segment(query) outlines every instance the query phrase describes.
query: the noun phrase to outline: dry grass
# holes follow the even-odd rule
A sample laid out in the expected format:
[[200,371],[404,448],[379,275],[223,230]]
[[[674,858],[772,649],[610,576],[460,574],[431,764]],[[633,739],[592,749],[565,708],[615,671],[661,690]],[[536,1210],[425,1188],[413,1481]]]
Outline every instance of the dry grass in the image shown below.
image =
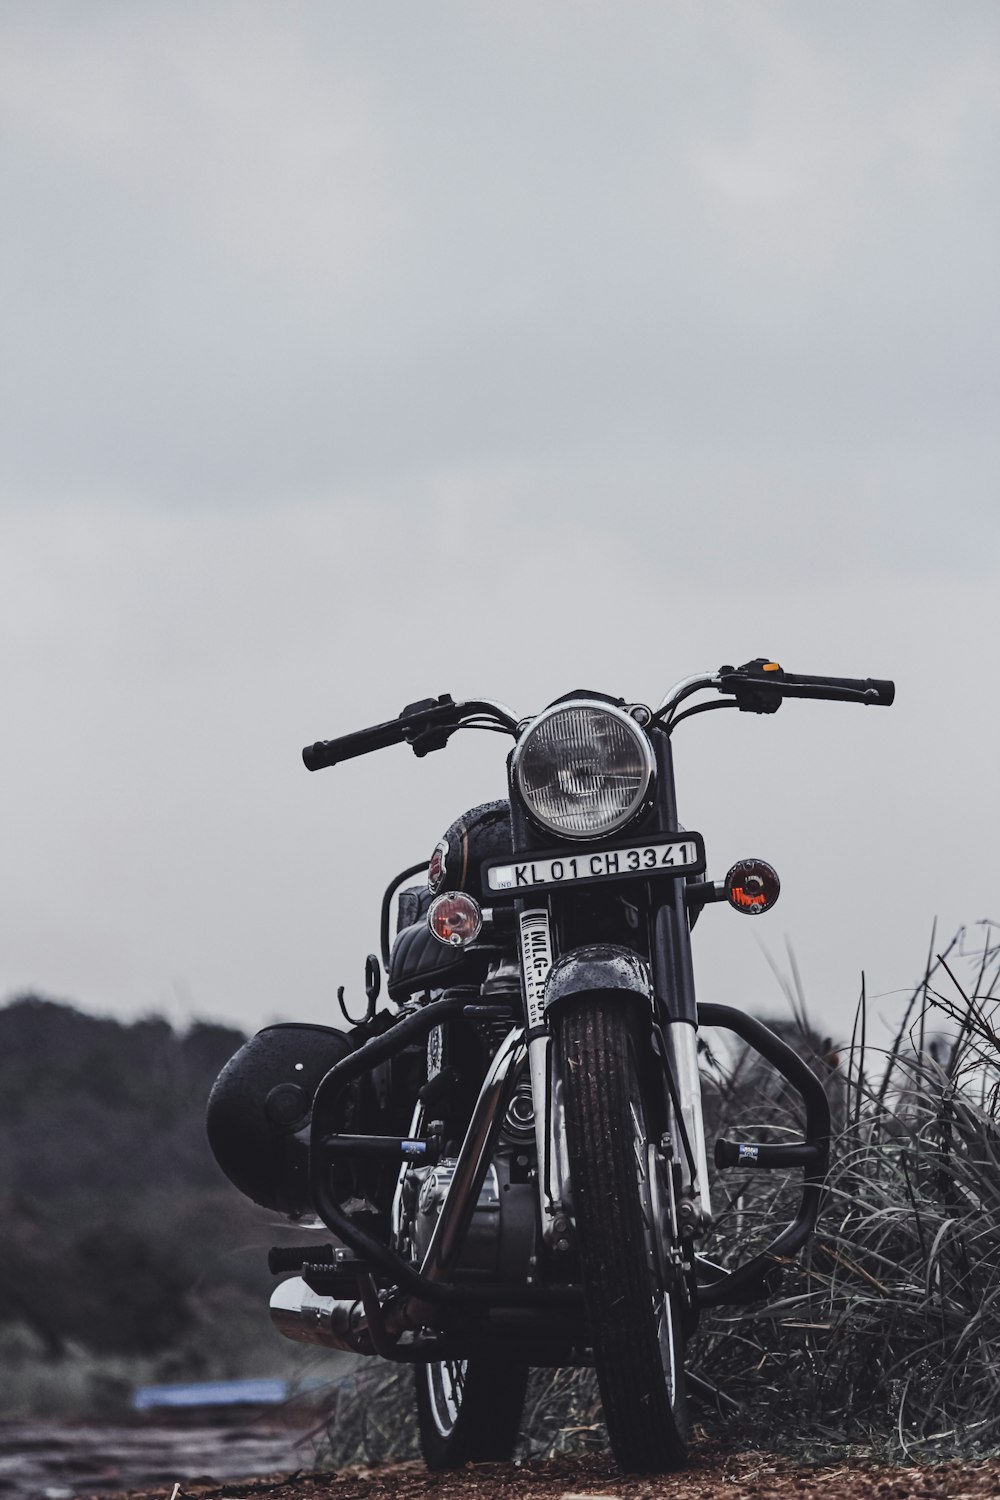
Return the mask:
[[[963,932],[930,960],[889,1048],[879,1051],[865,1043],[868,1005],[863,990],[852,1044],[830,1078],[836,1124],[827,1204],[812,1246],[797,1267],[790,1268],[781,1299],[759,1309],[716,1314],[707,1326],[700,1353],[706,1372],[727,1370],[729,1386],[790,1437],[876,1443],[907,1455],[984,1450],[1000,1445],[1000,950],[995,927],[983,923],[975,950]],[[724,1185],[723,1233],[734,1224],[750,1244],[786,1209],[795,1183],[772,1178]],[[794,1124],[794,1110],[780,1092],[757,1103],[738,1064],[717,1085],[721,1113],[761,1127],[772,1138]],[[802,1025],[802,1044],[813,1040]]]

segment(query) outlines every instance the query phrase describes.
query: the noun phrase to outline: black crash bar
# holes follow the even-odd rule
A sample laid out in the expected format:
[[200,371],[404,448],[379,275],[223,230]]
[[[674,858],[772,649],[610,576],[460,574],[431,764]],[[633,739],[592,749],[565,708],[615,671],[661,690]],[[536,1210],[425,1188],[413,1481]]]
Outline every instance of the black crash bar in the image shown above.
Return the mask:
[[460,1284],[430,1281],[391,1249],[361,1229],[342,1211],[330,1188],[329,1168],[336,1151],[337,1132],[333,1129],[335,1104],[343,1088],[412,1042],[429,1033],[441,1021],[462,1012],[469,998],[466,993],[440,999],[401,1019],[380,1036],[372,1039],[332,1067],[321,1081],[314,1096],[310,1140],[310,1188],[313,1204],[326,1225],[371,1270],[381,1271],[400,1289],[433,1303],[477,1303],[526,1307],[564,1302],[578,1304],[581,1294],[579,1287]]
[[[799,1208],[794,1220],[762,1251],[743,1264],[697,1287],[698,1307],[749,1303],[766,1294],[783,1259],[798,1251],[814,1230],[822,1201],[829,1156],[831,1125],[830,1106],[821,1083],[800,1056],[786,1043],[760,1021],[731,1006],[710,1003],[698,1005],[698,1026],[717,1026],[732,1031],[775,1067],[800,1096],[806,1111],[805,1141],[797,1146],[758,1148],[770,1154],[758,1166],[806,1166]],[[730,1142],[720,1142],[723,1157],[739,1149]]]

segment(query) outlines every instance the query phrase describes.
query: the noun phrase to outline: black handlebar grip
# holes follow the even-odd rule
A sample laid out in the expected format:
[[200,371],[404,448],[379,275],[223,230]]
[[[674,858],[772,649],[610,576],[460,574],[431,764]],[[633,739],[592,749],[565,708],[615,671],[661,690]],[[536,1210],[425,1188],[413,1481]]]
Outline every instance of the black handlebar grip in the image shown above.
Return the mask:
[[344,735],[328,741],[320,741],[305,747],[302,752],[302,759],[307,769],[313,771],[333,765],[403,741],[405,737],[405,724],[399,718],[369,728]]
[[863,694],[866,704],[878,706],[892,706],[896,685],[890,680],[811,676],[783,672],[775,684],[784,696],[835,699],[841,693],[854,695]]
[[869,686],[874,688],[877,694],[877,703],[882,706],[891,706],[894,700],[895,692],[895,683],[891,680],[868,679]]

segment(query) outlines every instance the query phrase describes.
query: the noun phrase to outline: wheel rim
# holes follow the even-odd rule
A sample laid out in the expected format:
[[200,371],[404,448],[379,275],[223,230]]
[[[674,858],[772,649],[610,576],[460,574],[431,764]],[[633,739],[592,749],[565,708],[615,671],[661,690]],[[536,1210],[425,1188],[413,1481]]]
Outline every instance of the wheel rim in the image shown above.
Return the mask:
[[651,1297],[654,1315],[658,1348],[670,1406],[674,1406],[677,1391],[676,1342],[672,1299],[662,1284],[658,1237],[660,1230],[654,1163],[650,1160],[655,1148],[648,1138],[641,1102],[633,1100],[630,1107],[633,1130],[633,1149],[639,1186],[647,1262],[654,1287]]
[[676,1351],[677,1347],[674,1324],[674,1311],[672,1298],[664,1292],[660,1292],[658,1301],[654,1296],[654,1307],[657,1317],[657,1334],[661,1364],[666,1382],[669,1401],[672,1409],[675,1403],[677,1390]]
[[427,1367],[427,1384],[431,1416],[435,1427],[442,1439],[450,1438],[455,1428],[461,1409],[467,1366],[467,1361],[442,1361],[429,1363]]

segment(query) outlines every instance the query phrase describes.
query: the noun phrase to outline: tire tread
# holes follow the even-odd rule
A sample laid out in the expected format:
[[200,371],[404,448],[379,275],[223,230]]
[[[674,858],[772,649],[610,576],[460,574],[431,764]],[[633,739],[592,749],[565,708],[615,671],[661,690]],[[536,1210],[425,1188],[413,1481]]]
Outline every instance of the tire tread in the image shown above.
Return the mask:
[[568,1006],[559,1017],[567,1130],[575,1209],[597,1373],[611,1445],[621,1467],[632,1472],[658,1472],[683,1466],[687,1452],[681,1333],[677,1324],[678,1395],[672,1407],[663,1374],[651,1303],[651,1274],[645,1256],[641,1200],[636,1177],[631,1111],[633,1092],[639,1088],[632,1035],[635,1022],[618,999],[608,1003],[596,997]]

